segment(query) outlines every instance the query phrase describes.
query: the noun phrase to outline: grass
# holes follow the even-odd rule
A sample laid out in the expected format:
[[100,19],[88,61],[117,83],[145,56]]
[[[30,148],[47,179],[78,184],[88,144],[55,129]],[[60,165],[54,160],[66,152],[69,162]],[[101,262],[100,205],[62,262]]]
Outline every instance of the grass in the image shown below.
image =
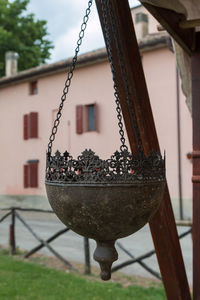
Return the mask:
[[135,286],[132,285],[125,288],[118,283],[108,282],[101,282],[88,279],[74,273],[66,273],[66,271],[52,269],[35,263],[25,262],[20,259],[13,258],[6,253],[1,250],[0,253],[0,299],[3,300],[79,300],[130,300],[162,300],[166,299],[164,295],[164,288],[160,285],[147,287]]

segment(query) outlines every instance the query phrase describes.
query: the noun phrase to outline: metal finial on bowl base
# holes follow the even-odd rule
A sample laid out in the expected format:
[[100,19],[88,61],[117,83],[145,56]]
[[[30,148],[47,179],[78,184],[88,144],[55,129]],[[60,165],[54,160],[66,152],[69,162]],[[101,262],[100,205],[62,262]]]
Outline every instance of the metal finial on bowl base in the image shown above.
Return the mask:
[[118,259],[118,254],[116,250],[114,245],[115,243],[115,241],[96,241],[97,245],[93,256],[95,261],[96,260],[99,264],[101,269],[101,274],[100,272],[101,279],[105,281],[110,279],[111,277],[111,271],[112,263]]

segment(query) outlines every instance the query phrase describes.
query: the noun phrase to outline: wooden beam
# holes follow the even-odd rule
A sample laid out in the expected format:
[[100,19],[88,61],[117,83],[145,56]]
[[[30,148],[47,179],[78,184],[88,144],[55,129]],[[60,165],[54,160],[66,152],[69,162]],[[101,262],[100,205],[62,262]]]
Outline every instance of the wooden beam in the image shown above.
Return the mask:
[[179,23],[179,27],[183,29],[191,28],[195,28],[199,26],[200,26],[200,19],[195,19],[191,20],[184,20]]
[[192,54],[192,53],[195,49],[195,29],[193,28],[181,28],[180,24],[185,22],[186,18],[183,14],[179,14],[171,10],[155,6],[150,4],[144,3],[143,4],[144,6],[157,20],[168,32],[185,51],[190,55]]
[[192,67],[192,105],[193,127],[193,175],[192,179],[193,183],[193,300],[200,300],[200,133],[200,73],[200,35],[197,33],[197,50],[194,54],[191,59]]
[[[138,46],[132,21],[128,0],[119,1],[117,0],[96,0],[96,3],[103,31],[105,38],[105,28],[103,20],[102,6],[102,2],[111,5],[114,15],[112,22],[115,26],[111,26],[111,21],[108,19],[108,25],[112,33],[111,38],[111,42],[113,58],[113,62],[116,73],[116,78],[120,102],[123,114],[131,149],[134,154],[137,150],[137,145],[135,137],[133,114],[135,110],[145,153],[149,153],[152,150],[159,150],[159,145],[149,99]],[[160,207],[150,224],[151,231],[166,292],[168,300],[190,300],[191,298],[185,270],[173,213],[167,185],[164,198]],[[124,72],[127,74],[127,83],[129,87],[129,99],[127,102],[126,91],[126,85],[123,80]],[[121,48],[121,58],[118,55],[119,50],[116,45],[116,40],[118,40]],[[124,62],[123,70],[120,68],[119,59],[123,58]]]

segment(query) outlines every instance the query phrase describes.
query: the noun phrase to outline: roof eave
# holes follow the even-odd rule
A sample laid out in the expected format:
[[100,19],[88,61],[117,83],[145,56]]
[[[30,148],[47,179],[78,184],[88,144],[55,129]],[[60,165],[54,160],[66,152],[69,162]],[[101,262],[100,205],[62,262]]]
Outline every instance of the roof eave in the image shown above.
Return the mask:
[[[0,87],[4,87],[10,85],[32,80],[34,79],[52,75],[57,73],[64,72],[68,69],[71,63],[71,58],[60,61],[56,63],[51,64],[38,67],[23,71],[13,76],[7,77],[3,77],[0,81]],[[101,48],[103,49],[96,50],[79,56],[77,63],[77,68],[85,67],[85,66],[94,64],[102,62],[107,60],[107,53],[106,48]],[[168,46],[170,39],[169,35],[164,35],[157,38],[151,40],[145,39],[139,42],[139,46],[141,53]]]

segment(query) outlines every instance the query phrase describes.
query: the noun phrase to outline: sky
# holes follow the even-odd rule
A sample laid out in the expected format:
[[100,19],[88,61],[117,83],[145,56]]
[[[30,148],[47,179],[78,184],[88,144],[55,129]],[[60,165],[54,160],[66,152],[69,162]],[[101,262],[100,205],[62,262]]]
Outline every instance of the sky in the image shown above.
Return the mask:
[[[48,38],[54,43],[54,48],[51,52],[51,58],[46,62],[51,63],[64,59],[65,59],[74,55],[74,51],[80,28],[85,11],[87,7],[88,0],[30,0],[27,12],[30,13],[34,13],[36,19],[42,19],[47,20],[48,34],[49,32]],[[83,42],[80,53],[83,53],[97,49],[105,46],[97,12],[96,8],[95,1],[93,1],[91,12],[88,24]],[[129,0],[130,7],[136,6],[140,4],[140,2],[136,0]]]

